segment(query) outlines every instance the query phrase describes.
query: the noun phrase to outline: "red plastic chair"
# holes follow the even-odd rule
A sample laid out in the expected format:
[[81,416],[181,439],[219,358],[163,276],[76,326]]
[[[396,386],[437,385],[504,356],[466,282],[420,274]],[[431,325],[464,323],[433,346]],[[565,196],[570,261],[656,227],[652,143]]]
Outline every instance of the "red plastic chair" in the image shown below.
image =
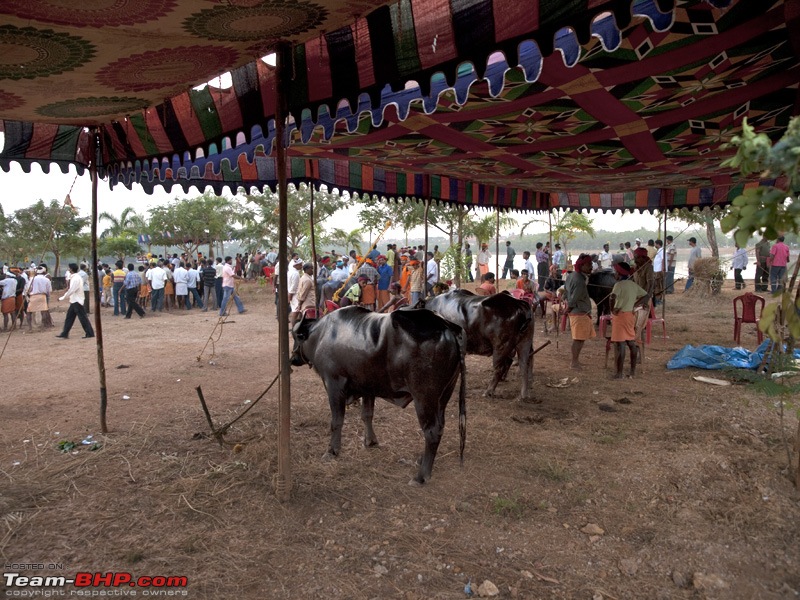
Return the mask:
[[608,337],[610,340],[610,333],[607,337],[606,332],[607,328],[610,324],[613,316],[609,313],[599,316],[599,323],[600,337],[603,338]]
[[[733,299],[734,317],[734,340],[738,345],[740,342],[742,323],[752,323],[756,324],[759,345],[763,340],[763,332],[757,327],[763,312],[766,303],[764,298],[750,292],[744,294]],[[739,313],[739,307],[737,303],[741,304],[741,317]],[[756,316],[756,311],[758,307],[758,316]]]
[[652,330],[653,325],[660,322],[662,326],[662,335],[664,340],[668,339],[667,338],[666,325],[664,318],[656,316],[655,307],[651,301],[650,308],[650,314],[648,320],[646,324],[646,343],[649,344],[651,343]]

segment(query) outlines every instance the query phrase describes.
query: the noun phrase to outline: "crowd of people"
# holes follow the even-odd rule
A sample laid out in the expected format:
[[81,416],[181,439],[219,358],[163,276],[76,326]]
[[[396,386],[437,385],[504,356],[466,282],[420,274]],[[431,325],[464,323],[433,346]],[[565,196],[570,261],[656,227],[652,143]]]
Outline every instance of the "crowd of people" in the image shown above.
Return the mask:
[[[673,294],[677,249],[672,235],[666,237],[666,247],[660,239],[620,243],[615,253],[607,241],[596,254],[581,254],[574,266],[557,242],[551,250],[550,242],[536,242],[535,251],[523,251],[524,269],[514,269],[516,253],[510,240],[505,243],[506,255],[499,281],[489,269],[491,254],[485,242],[476,256],[477,294],[490,295],[507,289],[532,302],[560,302],[560,294],[567,295],[571,320],[586,309],[576,274],[583,275],[607,268],[638,287],[622,286],[619,310],[627,314],[632,296],[658,304],[663,294]],[[383,254],[374,247],[363,257],[354,250],[340,255],[334,249],[319,256],[316,266],[292,253],[287,278],[291,324],[307,309],[323,312],[338,306],[358,305],[382,312],[415,305],[428,296],[447,290],[450,282],[440,281],[442,254],[437,246],[427,253],[422,246],[399,247],[390,243]],[[201,255],[142,256],[145,262],[101,264],[96,268],[102,285],[101,308],[113,309],[113,316],[132,317],[172,310],[213,309],[223,316],[232,302],[240,314],[246,310],[236,290],[236,281],[269,274],[275,286],[277,306],[278,255],[273,247],[266,252],[247,253],[213,259]],[[31,329],[38,313],[42,328],[55,327],[49,311],[53,287],[48,265],[31,263],[28,268],[3,266],[0,285],[4,331],[27,323]],[[66,274],[67,292],[58,299],[69,303],[63,330],[58,337],[67,338],[76,319],[80,322],[86,338],[94,335],[89,319],[89,269],[86,263],[70,263]],[[781,291],[791,255],[782,235],[773,245],[764,236],[755,246],[755,291]],[[737,246],[731,263],[736,289],[746,288],[742,273],[748,266],[748,251]],[[689,237],[688,275],[683,290],[690,290],[695,280],[695,262],[703,256],[696,238]],[[471,283],[473,255],[469,243],[464,244],[463,257],[468,279]],[[580,337],[588,334],[583,320],[577,319],[572,330]],[[572,366],[579,367],[580,344],[576,345]]]

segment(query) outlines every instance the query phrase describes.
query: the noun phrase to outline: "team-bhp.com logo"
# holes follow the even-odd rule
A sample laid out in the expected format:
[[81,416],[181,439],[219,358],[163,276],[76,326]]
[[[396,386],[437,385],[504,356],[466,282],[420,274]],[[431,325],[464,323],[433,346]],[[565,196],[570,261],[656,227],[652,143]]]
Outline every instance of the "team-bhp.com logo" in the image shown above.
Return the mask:
[[[19,573],[4,573],[5,597],[44,598],[66,596],[90,596],[94,597],[113,596],[131,596],[168,597],[187,596],[188,577],[182,576],[143,576],[135,577],[129,572],[77,572],[74,577],[23,575]],[[62,589],[72,585],[75,589]]]

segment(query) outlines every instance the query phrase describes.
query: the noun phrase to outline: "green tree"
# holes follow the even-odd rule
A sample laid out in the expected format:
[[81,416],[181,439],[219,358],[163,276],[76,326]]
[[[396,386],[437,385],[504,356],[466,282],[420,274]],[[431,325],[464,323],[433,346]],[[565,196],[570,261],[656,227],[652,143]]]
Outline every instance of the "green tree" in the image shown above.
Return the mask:
[[101,239],[108,237],[121,237],[133,235],[134,237],[140,233],[145,233],[139,230],[144,222],[144,218],[137,214],[132,207],[126,207],[122,212],[118,218],[107,212],[100,212],[98,219],[100,221],[107,221],[110,225],[100,235]]
[[[744,177],[757,173],[763,178],[785,178],[785,188],[772,185],[751,187],[733,200],[728,214],[722,220],[723,232],[733,231],[735,240],[742,248],[754,233],[762,232],[767,239],[772,240],[786,233],[800,232],[800,130],[800,118],[793,116],[784,134],[774,145],[766,134],[758,134],[744,119],[741,136],[734,136],[730,145],[738,150],[733,157],[723,162],[723,166],[738,168]],[[796,258],[788,283],[777,296],[778,301],[767,304],[759,322],[759,328],[769,336],[773,343],[771,348],[766,352],[761,367],[766,367],[768,373],[797,371],[797,366],[792,359],[793,351],[800,336],[800,287],[796,287],[798,273],[800,269],[800,259]],[[762,382],[790,400],[797,397],[798,387],[779,383],[771,377],[763,377]],[[797,460],[794,481],[796,487],[800,487],[800,447],[796,449]],[[781,433],[783,426],[784,404],[792,405],[780,398]],[[790,467],[792,458],[785,435],[784,442]],[[798,421],[796,439],[800,439],[800,421]]]
[[8,220],[7,229],[25,255],[37,257],[51,251],[56,259],[54,273],[59,273],[61,257],[66,254],[86,252],[86,240],[81,238],[80,233],[89,223],[89,219],[78,217],[72,208],[64,205],[56,200],[51,200],[47,205],[42,199],[29,207],[15,211]]
[[[267,189],[262,193],[245,194],[245,207],[248,212],[248,228],[249,232],[264,240],[279,240],[279,231],[278,194]],[[287,242],[290,251],[297,251],[302,247],[307,247],[311,236],[310,213],[310,204],[311,192],[308,186],[302,184],[298,187],[290,185],[287,192],[287,219],[288,223]],[[351,204],[349,197],[342,197],[324,190],[314,190],[314,211],[315,235],[322,239],[326,236],[324,230],[315,225],[324,221],[338,210]]]
[[556,211],[554,219],[546,220],[537,217],[522,224],[520,231],[520,238],[524,233],[525,229],[533,223],[550,224],[554,240],[561,245],[565,254],[569,257],[568,245],[578,237],[579,233],[585,233],[594,240],[596,234],[591,219],[582,213],[573,211]]
[[117,236],[98,239],[98,251],[104,256],[111,255],[123,261],[127,256],[134,256],[142,251],[137,239],[131,234]]
[[361,228],[357,228],[350,231],[347,231],[340,228],[334,228],[322,238],[322,243],[335,245],[342,248],[346,254],[352,249],[356,250],[358,254],[362,254],[362,232]]
[[707,207],[698,211],[694,211],[686,208],[682,208],[677,211],[678,218],[689,223],[696,224],[704,227],[707,241],[713,257],[719,259],[719,247],[716,232],[716,226],[717,222],[724,218],[727,211],[718,207],[711,208]]
[[201,245],[230,239],[229,233],[236,229],[237,210],[233,200],[207,192],[200,196],[193,198],[176,199],[166,205],[150,209],[150,228],[153,238],[153,243],[167,245],[177,245],[189,254],[194,254]]

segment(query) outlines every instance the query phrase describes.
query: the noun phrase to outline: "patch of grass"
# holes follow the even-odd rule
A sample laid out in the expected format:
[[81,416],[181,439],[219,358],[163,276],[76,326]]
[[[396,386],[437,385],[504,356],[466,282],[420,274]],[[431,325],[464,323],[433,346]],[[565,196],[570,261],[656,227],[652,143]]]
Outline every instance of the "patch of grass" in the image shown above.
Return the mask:
[[537,468],[538,474],[551,481],[558,482],[568,481],[572,477],[564,465],[558,462],[548,461]]
[[525,506],[524,502],[519,499],[519,497],[509,497],[497,496],[492,499],[492,512],[497,515],[503,517],[520,518],[524,512]]
[[615,427],[611,427],[606,429],[599,429],[592,432],[592,436],[595,442],[606,445],[612,445],[620,443],[626,439],[628,435],[626,431],[621,427]]

